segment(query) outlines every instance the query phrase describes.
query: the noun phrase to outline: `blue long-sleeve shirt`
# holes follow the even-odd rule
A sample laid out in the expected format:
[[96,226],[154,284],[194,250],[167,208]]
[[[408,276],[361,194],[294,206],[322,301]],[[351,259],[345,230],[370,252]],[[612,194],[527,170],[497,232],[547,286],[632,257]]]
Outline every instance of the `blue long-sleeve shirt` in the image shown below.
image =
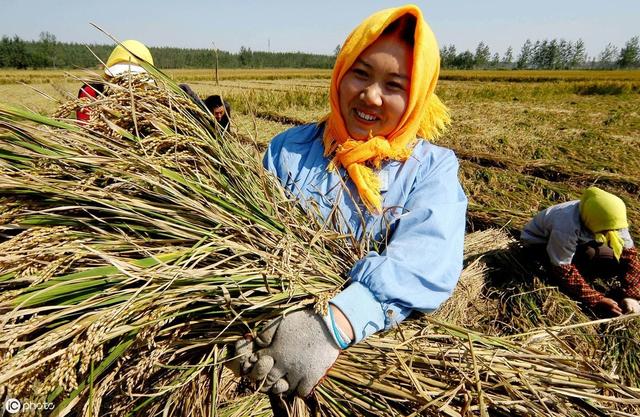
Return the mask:
[[331,301],[344,313],[353,327],[356,342],[375,332],[399,323],[414,310],[431,312],[450,296],[462,270],[463,246],[467,200],[457,178],[458,162],[452,151],[423,141],[418,142],[406,162],[392,161],[384,162],[378,173],[381,183],[383,215],[370,214],[360,200],[356,187],[341,167],[338,171],[327,169],[331,159],[324,156],[322,140],[323,125],[312,124],[292,128],[276,136],[271,142],[264,157],[264,166],[278,177],[282,185],[299,200],[303,207],[314,201],[322,217],[327,219],[336,203],[342,217],[335,227],[344,233],[351,233],[361,239],[368,239],[381,243],[379,252],[371,251],[363,258],[357,261],[350,272],[352,283]]

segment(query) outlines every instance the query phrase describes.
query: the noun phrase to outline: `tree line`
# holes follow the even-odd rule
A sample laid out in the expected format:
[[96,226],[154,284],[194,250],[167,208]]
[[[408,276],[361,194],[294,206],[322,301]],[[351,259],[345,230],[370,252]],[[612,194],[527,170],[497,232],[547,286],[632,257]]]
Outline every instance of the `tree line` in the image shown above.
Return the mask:
[[[640,37],[634,36],[621,48],[609,43],[597,57],[588,57],[584,42],[580,39],[574,42],[561,39],[526,41],[516,56],[511,45],[502,56],[496,52],[492,53],[489,46],[481,41],[473,52],[466,50],[459,53],[454,45],[445,45],[441,50],[442,67],[452,69],[615,69],[640,68]],[[157,68],[213,68],[216,64],[221,68],[331,68],[339,51],[339,45],[332,55],[311,54],[300,52],[274,52],[254,51],[242,45],[238,53],[205,49],[194,49],[167,47],[150,47]],[[113,49],[112,45],[69,43],[58,42],[52,33],[42,32],[38,40],[32,41],[23,40],[17,36],[11,37],[3,36],[0,40],[0,68],[95,68],[100,61],[105,62]]]
[[496,52],[492,54],[489,46],[481,41],[477,46],[475,52],[467,51],[457,53],[455,45],[445,45],[441,50],[442,68],[463,69],[549,69],[553,70],[568,69],[617,69],[640,68],[640,42],[638,36],[633,36],[621,49],[609,43],[597,57],[588,58],[584,42],[580,39],[574,42],[563,40],[565,39],[539,40],[532,42],[529,38],[523,44],[518,55],[514,55],[513,49],[510,45],[502,56]]
[[[208,49],[193,49],[169,47],[150,47],[149,49],[154,59],[154,64],[159,68],[214,68],[217,59],[219,68],[332,68],[335,61],[335,56],[314,54],[299,52],[273,52],[255,51],[243,46],[238,53]],[[113,45],[104,45],[57,42],[55,36],[47,32],[43,32],[37,41],[25,41],[17,36],[11,37],[3,36],[0,40],[0,68],[92,68],[107,60],[109,55],[113,49]]]

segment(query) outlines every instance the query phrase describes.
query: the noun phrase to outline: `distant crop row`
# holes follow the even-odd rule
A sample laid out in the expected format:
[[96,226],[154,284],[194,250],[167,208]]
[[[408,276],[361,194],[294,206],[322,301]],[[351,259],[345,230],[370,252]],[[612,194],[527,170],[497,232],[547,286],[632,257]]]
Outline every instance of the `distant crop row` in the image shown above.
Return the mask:
[[[218,74],[218,80],[273,80],[296,79],[329,79],[331,74],[330,70],[322,69],[271,69],[219,69]],[[70,70],[70,71],[47,69],[30,70],[0,69],[0,84],[30,84],[55,83],[63,81],[76,80],[90,76],[95,76],[99,74],[99,70]],[[201,81],[215,81],[215,69],[166,69],[167,73],[178,82]]]
[[[474,81],[542,82],[555,81],[625,81],[635,83],[640,83],[640,70],[614,71],[574,70],[563,71],[555,70],[443,70],[440,75],[440,80],[463,81]],[[290,79],[329,80],[332,72],[326,69],[293,69],[267,68],[265,69],[218,69],[218,80],[285,80]],[[24,70],[0,69],[0,84],[24,84],[50,83],[80,79],[97,70],[74,70],[70,71],[54,70]],[[179,82],[187,82],[194,81],[211,82],[216,80],[216,73],[214,69],[168,69],[164,71]]]
[[440,80],[465,81],[475,80],[484,81],[536,82],[561,81],[625,81],[640,82],[640,70],[611,71],[609,70],[443,70],[440,75]]

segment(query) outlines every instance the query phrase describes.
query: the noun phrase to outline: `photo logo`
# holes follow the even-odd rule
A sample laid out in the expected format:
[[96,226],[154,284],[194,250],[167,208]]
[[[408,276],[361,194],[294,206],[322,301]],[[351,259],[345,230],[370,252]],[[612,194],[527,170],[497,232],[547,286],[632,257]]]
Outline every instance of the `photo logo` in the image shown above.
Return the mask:
[[21,402],[17,399],[10,398],[5,401],[5,403],[4,407],[7,412],[11,414],[15,414],[21,410]]

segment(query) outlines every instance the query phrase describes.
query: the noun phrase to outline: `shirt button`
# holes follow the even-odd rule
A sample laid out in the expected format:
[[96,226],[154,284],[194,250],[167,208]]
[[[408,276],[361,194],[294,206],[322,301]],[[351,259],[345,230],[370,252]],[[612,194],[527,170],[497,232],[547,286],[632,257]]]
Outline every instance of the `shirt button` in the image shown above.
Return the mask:
[[390,318],[394,315],[394,311],[392,309],[388,309],[386,312],[386,316]]

